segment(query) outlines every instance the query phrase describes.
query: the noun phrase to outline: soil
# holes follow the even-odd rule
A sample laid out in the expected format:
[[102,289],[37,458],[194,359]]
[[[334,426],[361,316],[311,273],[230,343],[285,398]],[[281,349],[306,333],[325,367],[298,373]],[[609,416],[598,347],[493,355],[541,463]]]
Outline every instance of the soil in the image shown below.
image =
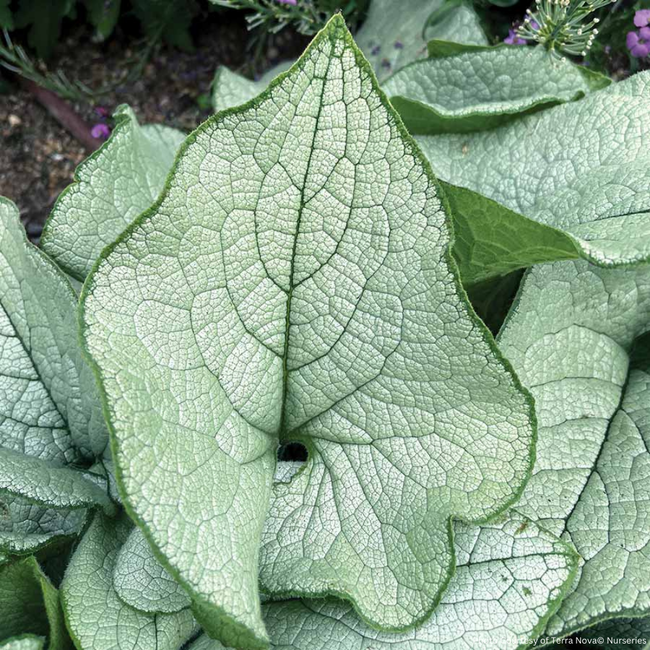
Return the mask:
[[[76,79],[95,89],[116,86],[109,92],[98,97],[94,106],[89,101],[69,102],[77,114],[91,126],[103,121],[99,113],[106,112],[110,115],[119,104],[127,103],[133,108],[141,123],[162,123],[189,132],[210,115],[210,106],[206,104],[215,70],[220,64],[248,74],[262,71],[279,61],[297,56],[309,40],[286,29],[273,37],[262,50],[254,70],[251,69],[251,36],[239,12],[207,15],[194,36],[195,51],[186,53],[166,46],[159,46],[149,58],[137,79],[124,83],[119,83],[145,52],[146,44],[136,41],[133,36],[119,31],[106,43],[94,42],[91,28],[78,26],[59,44],[58,53],[48,66],[49,70],[61,70],[71,79]],[[14,79],[9,79],[9,91],[0,95],[0,195],[8,197],[16,203],[29,236],[35,243],[39,239],[43,224],[60,192],[72,181],[75,168],[88,154],[87,150],[37,102],[33,95]]]

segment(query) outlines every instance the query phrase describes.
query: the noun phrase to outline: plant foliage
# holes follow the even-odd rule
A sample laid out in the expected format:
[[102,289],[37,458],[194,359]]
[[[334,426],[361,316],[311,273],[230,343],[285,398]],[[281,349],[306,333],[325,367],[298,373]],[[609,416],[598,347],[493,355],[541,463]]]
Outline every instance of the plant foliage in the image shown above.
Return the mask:
[[[456,2],[439,12],[411,0],[404,18],[376,0],[356,45],[341,16],[332,19],[297,61],[254,82],[220,68],[212,91],[217,112],[188,137],[165,127],[140,126],[128,106],[120,107],[112,137],[83,164],[51,212],[40,251],[27,242],[12,202],[0,202],[0,649],[109,650],[259,650],[510,650],[567,638],[608,648],[647,642],[650,611],[650,289],[647,158],[649,77],[643,73],[618,84],[551,57],[541,48],[487,47],[477,30],[470,7]],[[401,40],[387,66],[372,56]],[[445,26],[447,40],[437,37],[425,47],[425,34]],[[67,277],[84,282],[79,298]]]

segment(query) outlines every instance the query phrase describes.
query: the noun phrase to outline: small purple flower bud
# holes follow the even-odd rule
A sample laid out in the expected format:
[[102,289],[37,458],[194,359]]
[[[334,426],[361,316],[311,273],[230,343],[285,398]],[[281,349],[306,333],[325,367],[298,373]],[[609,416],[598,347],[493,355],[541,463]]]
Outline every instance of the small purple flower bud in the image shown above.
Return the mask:
[[640,27],[644,27],[650,24],[650,9],[643,9],[635,12],[634,21],[635,26]]
[[399,50],[403,49],[404,46],[402,42],[398,40],[399,41],[395,41],[394,46],[394,48]]
[[296,6],[297,2],[297,0],[276,0],[277,2],[281,4],[285,4],[289,5]]
[[106,118],[110,115],[108,109],[102,106],[97,106],[93,109],[97,115],[102,118]]
[[536,31],[539,30],[539,25],[536,20],[531,20],[529,24],[532,30]]
[[101,123],[97,123],[92,127],[91,132],[91,136],[97,139],[106,140],[110,135],[111,131],[108,125]]
[[372,47],[371,51],[371,55],[375,56],[378,55],[381,49],[380,45],[376,45]]

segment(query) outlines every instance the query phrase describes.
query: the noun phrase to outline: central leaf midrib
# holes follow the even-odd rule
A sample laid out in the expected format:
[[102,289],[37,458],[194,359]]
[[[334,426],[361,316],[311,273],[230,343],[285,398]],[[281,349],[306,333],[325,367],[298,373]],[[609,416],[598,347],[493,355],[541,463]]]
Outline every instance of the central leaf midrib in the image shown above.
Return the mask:
[[283,351],[282,355],[283,379],[281,417],[278,433],[281,440],[285,431],[287,395],[288,391],[288,358],[291,323],[291,309],[294,286],[296,252],[302,217],[305,206],[305,189],[313,158],[315,141],[319,130],[319,124],[323,107],[323,102],[328,75],[334,54],[332,51],[322,78],[322,86],[310,149],[304,177],[300,190],[300,200],[290,263],[289,286],[287,294],[285,321],[285,334]]

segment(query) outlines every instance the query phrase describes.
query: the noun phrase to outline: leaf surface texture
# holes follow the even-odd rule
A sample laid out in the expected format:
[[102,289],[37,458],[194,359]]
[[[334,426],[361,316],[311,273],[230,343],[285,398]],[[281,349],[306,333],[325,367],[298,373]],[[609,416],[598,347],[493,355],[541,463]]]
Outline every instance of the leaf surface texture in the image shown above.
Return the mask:
[[[191,594],[195,615],[210,634],[234,646],[263,647],[268,643],[258,604],[258,555],[264,522],[261,580],[265,592],[336,593],[352,601],[363,617],[387,629],[405,628],[428,616],[454,570],[450,517],[480,520],[496,515],[515,500],[530,471],[533,430],[529,399],[462,295],[450,258],[447,220],[426,163],[378,88],[368,65],[337,16],[287,74],[245,108],[218,114],[195,132],[174,167],[165,194],[104,255],[86,286],[84,299],[85,343],[102,380],[113,437],[117,475],[129,508],[166,567]],[[272,485],[278,442],[300,441],[309,448],[309,464],[289,483]]]

